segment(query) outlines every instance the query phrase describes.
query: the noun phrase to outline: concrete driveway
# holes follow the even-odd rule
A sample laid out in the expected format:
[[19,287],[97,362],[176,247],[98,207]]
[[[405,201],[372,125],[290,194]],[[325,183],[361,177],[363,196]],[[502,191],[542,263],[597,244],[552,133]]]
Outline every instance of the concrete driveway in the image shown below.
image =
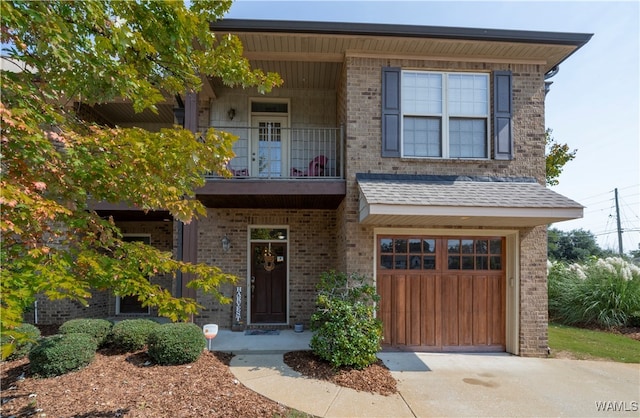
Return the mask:
[[231,371],[247,387],[287,406],[321,417],[591,417],[640,417],[640,365],[613,362],[519,357],[506,354],[456,354],[393,352],[379,352],[378,357],[382,359],[398,382],[399,394],[384,397],[340,387],[327,382],[305,378],[284,364],[282,354],[288,351],[309,349],[310,332],[298,333],[286,330],[277,335],[254,336],[222,330],[213,342],[212,350],[232,352],[236,354],[231,363]]
[[449,354],[415,353],[379,353],[381,358],[398,381],[398,390],[415,417],[455,417],[472,416],[505,417],[527,416],[534,417],[569,416],[576,417],[640,417],[640,365],[598,361],[528,358],[513,356],[506,354]]

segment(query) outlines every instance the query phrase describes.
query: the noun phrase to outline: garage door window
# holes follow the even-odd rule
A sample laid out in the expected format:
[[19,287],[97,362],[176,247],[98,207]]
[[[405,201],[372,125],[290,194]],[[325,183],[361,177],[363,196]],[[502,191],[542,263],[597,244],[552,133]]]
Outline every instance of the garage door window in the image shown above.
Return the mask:
[[381,268],[386,269],[407,270],[405,269],[418,270],[431,270],[436,269],[436,240],[425,238],[380,238],[380,264]]
[[450,270],[502,270],[502,239],[447,239],[447,268]]
[[436,269],[480,271],[501,271],[503,267],[503,251],[501,238],[478,238],[428,237],[403,237],[379,237],[379,265],[381,269],[388,270],[436,270]]

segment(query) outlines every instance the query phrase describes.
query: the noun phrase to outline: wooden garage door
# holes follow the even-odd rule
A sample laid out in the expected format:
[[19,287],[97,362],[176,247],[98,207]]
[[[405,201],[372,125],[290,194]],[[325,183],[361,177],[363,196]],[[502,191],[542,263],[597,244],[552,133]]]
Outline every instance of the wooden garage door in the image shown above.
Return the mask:
[[432,237],[410,236],[378,236],[378,259],[377,288],[381,297],[379,314],[383,322],[384,346],[390,348],[425,351],[505,351],[505,272],[504,239],[500,237]]

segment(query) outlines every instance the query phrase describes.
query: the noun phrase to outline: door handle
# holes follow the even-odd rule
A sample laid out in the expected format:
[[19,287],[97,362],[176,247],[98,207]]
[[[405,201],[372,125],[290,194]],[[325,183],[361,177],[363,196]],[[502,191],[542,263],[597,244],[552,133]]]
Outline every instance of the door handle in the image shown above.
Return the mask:
[[251,294],[252,300],[255,296],[255,292],[254,294],[255,286],[255,276],[251,276]]

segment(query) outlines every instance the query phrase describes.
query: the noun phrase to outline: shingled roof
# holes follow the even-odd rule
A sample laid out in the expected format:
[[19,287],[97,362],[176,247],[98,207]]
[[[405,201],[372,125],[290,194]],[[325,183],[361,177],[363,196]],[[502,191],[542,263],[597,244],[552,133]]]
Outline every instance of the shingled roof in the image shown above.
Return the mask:
[[367,224],[412,225],[488,226],[527,227],[583,217],[583,206],[578,203],[539,184],[532,178],[505,178],[489,177],[397,175],[379,174],[357,174],[357,179],[360,190],[360,221]]

